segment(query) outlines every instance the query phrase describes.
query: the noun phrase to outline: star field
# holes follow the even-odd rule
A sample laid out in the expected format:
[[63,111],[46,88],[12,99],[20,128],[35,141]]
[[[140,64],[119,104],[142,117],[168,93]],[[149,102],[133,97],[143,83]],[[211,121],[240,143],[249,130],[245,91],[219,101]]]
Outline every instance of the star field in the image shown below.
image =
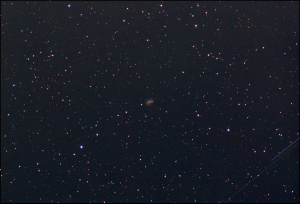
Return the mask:
[[117,202],[164,203],[268,202],[299,203],[299,140],[299,84],[299,2],[1,2],[1,170],[1,202],[83,203],[112,203]]

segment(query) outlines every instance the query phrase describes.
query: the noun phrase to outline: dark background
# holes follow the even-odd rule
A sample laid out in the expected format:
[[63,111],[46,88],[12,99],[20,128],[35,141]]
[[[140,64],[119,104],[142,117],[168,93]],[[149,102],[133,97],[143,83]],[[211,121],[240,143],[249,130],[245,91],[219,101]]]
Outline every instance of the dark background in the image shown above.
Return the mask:
[[[299,2],[87,2],[1,2],[1,202],[178,202],[251,202],[299,203],[299,140],[287,154],[272,164],[271,159],[299,137]],[[152,106],[145,105],[146,99],[154,99]]]

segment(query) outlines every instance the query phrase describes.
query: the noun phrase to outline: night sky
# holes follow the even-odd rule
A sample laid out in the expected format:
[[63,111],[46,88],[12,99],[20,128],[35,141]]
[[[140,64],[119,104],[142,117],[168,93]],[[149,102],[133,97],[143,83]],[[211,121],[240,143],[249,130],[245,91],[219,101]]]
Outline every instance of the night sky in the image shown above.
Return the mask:
[[[299,203],[299,139],[299,90],[299,2],[68,2],[1,2],[1,202],[62,202],[109,203],[114,202],[173,203],[262,202]],[[270,160],[285,149],[274,161]]]

